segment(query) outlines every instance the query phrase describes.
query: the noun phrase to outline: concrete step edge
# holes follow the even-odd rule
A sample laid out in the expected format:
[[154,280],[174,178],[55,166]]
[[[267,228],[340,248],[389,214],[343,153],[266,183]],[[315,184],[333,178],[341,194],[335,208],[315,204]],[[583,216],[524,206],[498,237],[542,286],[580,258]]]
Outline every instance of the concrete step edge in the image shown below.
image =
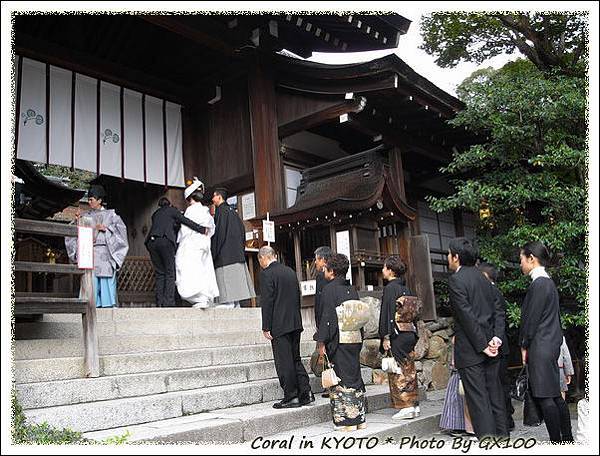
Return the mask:
[[[276,423],[284,426],[298,422],[298,415],[308,423],[318,423],[330,416],[330,408],[328,399],[317,397],[315,403],[308,406],[292,409],[276,410],[272,408],[273,401],[225,409],[214,412],[201,413],[187,416],[130,426],[126,426],[94,432],[84,433],[85,438],[102,439],[112,436],[122,435],[126,432],[130,432],[129,442],[154,441],[169,443],[191,441],[193,442],[206,441],[239,443],[247,440],[254,434],[270,435],[274,434],[272,424]],[[385,400],[389,395],[389,389],[384,385],[367,385],[367,399],[377,408],[387,405]],[[189,440],[191,435],[196,435],[199,439]]]
[[[252,381],[241,384],[224,385],[188,390],[92,402],[23,410],[29,422],[41,423],[45,421],[53,426],[70,428],[77,431],[85,432],[132,425],[199,413],[251,404],[274,401],[281,398],[282,394],[278,379]],[[322,390],[319,379],[309,374],[312,390],[316,393]],[[362,376],[367,380],[371,375],[371,369],[365,368]]]

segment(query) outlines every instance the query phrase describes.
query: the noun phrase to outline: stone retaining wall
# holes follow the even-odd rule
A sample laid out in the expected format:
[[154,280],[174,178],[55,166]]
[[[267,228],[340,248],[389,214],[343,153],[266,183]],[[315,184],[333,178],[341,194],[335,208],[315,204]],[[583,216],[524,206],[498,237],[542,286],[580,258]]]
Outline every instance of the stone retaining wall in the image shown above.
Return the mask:
[[[419,339],[415,348],[415,355],[417,375],[420,389],[427,390],[440,390],[446,387],[449,379],[451,356],[451,339],[454,333],[452,326],[452,318],[441,317],[434,321],[426,322],[420,321],[418,325]],[[380,301],[375,298],[369,297],[360,299],[372,305],[372,320],[367,326],[370,330],[365,332],[365,339],[361,353],[361,364],[373,368],[373,382],[380,384],[387,383],[387,374],[381,370],[381,355],[379,351],[380,341],[377,334],[371,329],[375,327],[374,322],[379,320]]]

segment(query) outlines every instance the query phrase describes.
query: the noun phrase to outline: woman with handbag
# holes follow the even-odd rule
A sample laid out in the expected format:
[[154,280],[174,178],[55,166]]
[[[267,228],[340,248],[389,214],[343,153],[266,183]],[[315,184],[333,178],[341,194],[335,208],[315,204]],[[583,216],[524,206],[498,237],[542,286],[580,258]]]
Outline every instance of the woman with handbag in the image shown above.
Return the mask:
[[381,340],[381,353],[391,352],[393,358],[387,364],[385,357],[381,368],[387,368],[390,390],[393,407],[400,410],[391,418],[396,419],[412,419],[420,415],[420,409],[418,403],[418,388],[413,351],[417,341],[415,322],[418,310],[415,302],[409,302],[408,297],[412,295],[411,291],[405,286],[404,275],[407,268],[398,256],[391,256],[386,259],[382,270],[383,276],[388,282],[384,289],[383,293],[379,323],[379,333]]
[[531,395],[539,406],[551,440],[555,443],[564,442],[573,442],[569,412],[567,405],[561,395],[559,374],[558,359],[563,336],[560,321],[558,291],[553,281],[545,271],[545,267],[549,261],[549,254],[545,246],[539,242],[529,242],[520,251],[520,264],[523,274],[529,275],[532,280],[522,305],[521,314],[520,342],[523,364],[527,365],[529,388]]
[[342,254],[332,254],[325,267],[325,277],[329,282],[322,292],[321,298],[322,314],[317,335],[320,353],[326,357],[326,363],[332,365],[333,370],[326,369],[322,374],[323,386],[330,387],[330,400],[334,425],[336,430],[349,431],[365,428],[366,405],[365,386],[361,376],[360,355],[362,347],[362,327],[367,323],[369,315],[369,307],[360,301],[357,291],[350,285],[346,284],[345,277],[349,267],[348,258]]

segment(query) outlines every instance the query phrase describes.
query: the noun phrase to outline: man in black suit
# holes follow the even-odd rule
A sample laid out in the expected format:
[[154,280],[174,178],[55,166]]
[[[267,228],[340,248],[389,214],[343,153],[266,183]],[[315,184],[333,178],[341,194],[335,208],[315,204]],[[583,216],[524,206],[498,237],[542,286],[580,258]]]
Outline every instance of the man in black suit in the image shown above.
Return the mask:
[[156,284],[156,303],[158,307],[169,307],[175,305],[175,254],[177,243],[177,234],[182,223],[183,224],[200,233],[205,233],[205,228],[187,218],[176,208],[172,206],[168,198],[160,197],[158,204],[159,208],[152,214],[152,224],[144,245],[148,250],[155,270]]
[[489,282],[475,266],[478,255],[478,251],[472,243],[464,238],[456,238],[449,242],[448,259],[449,269],[454,272],[449,278],[449,296],[455,319],[455,363],[464,387],[466,400],[475,433],[480,439],[487,436],[508,436],[506,425],[506,415],[499,375],[498,346],[495,332],[497,307],[496,296]]
[[502,293],[496,284],[498,276],[498,271],[491,263],[479,263],[477,267],[492,285],[493,290],[496,297],[496,307],[495,332],[495,336],[499,345],[499,371],[506,411],[507,428],[509,432],[514,429],[515,425],[512,415],[514,411],[510,394],[512,383],[508,374],[508,364],[509,350],[508,337],[506,331],[506,302]]
[[262,269],[260,279],[260,302],[262,314],[262,327],[265,338],[271,341],[276,371],[284,394],[283,400],[274,404],[274,408],[290,408],[308,404],[314,401],[314,396],[310,389],[308,374],[303,366],[300,354],[300,339],[303,328],[300,308],[301,302],[300,287],[295,273],[292,269],[277,262],[274,249],[268,246],[263,246],[258,253],[258,259]]

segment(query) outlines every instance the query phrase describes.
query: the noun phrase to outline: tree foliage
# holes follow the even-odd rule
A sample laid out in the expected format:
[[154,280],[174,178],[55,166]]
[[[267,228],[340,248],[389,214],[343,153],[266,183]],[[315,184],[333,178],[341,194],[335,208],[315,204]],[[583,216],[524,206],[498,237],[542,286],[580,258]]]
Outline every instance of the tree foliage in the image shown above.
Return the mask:
[[543,72],[527,60],[517,60],[498,70],[484,69],[477,71],[462,83],[457,92],[467,106],[451,123],[478,133],[483,142],[455,154],[452,162],[441,171],[449,175],[456,192],[446,197],[429,197],[432,208],[440,212],[457,208],[473,211],[481,215],[478,237],[482,258],[499,266],[506,274],[501,286],[510,304],[509,317],[512,326],[517,325],[520,317],[518,306],[529,281],[521,275],[517,264],[519,247],[529,241],[538,240],[544,243],[555,256],[550,272],[557,284],[563,303],[573,302],[577,310],[564,316],[563,325],[586,325],[587,279],[587,164],[586,78],[564,74],[560,69]]
[[567,75],[584,75],[588,52],[587,40],[588,18],[587,13],[554,13],[510,12],[482,13],[438,12],[424,17],[421,23],[421,31],[424,41],[422,48],[428,53],[436,56],[436,63],[442,67],[452,67],[463,61],[481,63],[491,57],[505,53],[510,54],[517,50],[541,70],[557,69]]

